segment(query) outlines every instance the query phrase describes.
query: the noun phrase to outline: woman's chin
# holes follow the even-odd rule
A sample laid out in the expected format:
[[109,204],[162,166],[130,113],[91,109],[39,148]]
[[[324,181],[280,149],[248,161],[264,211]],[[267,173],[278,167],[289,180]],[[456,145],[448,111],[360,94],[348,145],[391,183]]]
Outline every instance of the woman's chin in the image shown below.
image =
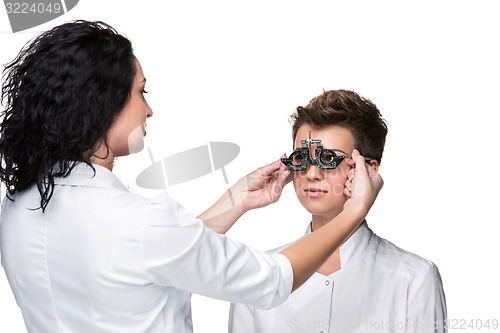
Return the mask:
[[128,146],[129,154],[132,154],[140,152],[144,147],[144,137],[142,129],[142,127],[140,126],[138,127],[132,131],[128,138]]
[[142,140],[141,142],[137,142],[132,145],[129,145],[129,154],[133,154],[138,153],[143,150],[144,146],[144,142]]
[[315,216],[329,217],[329,218],[333,216],[334,217],[340,213],[343,209],[343,204],[341,205],[334,205],[338,207],[331,206],[325,207],[322,205],[314,205],[310,203],[310,202],[302,206],[312,215]]

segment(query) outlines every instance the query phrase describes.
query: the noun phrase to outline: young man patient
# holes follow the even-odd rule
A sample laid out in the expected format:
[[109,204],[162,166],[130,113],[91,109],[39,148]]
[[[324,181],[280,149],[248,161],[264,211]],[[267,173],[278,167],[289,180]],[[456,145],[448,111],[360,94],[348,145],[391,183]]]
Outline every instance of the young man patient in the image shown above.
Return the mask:
[[[436,265],[430,261],[401,249],[390,242],[376,235],[368,226],[366,220],[330,257],[311,278],[298,289],[282,304],[270,310],[262,310],[240,304],[231,304],[229,323],[229,333],[262,333],[313,332],[317,333],[346,332],[445,332],[446,304],[440,276]],[[349,155],[355,148],[367,159],[367,163],[378,167],[381,162],[387,131],[387,126],[375,104],[354,92],[345,90],[325,91],[304,107],[299,107],[292,116],[294,153],[282,160],[292,172],[295,192],[301,204],[312,216],[306,231],[306,235],[328,223],[341,212],[347,199],[351,194],[352,169]],[[271,251],[278,252],[288,245]]]

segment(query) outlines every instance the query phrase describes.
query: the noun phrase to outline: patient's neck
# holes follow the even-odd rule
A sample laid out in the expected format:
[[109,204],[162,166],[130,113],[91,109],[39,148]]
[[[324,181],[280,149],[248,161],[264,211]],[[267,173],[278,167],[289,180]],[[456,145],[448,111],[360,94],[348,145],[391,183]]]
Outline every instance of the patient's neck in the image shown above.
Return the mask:
[[[314,215],[313,213],[312,217],[311,228],[311,232],[317,230],[332,221],[338,214],[322,215]],[[342,242],[341,246],[358,230],[362,223],[357,226],[347,238]]]
[[[340,258],[340,247],[357,231],[361,225],[360,223],[353,231],[342,243],[341,246],[335,251],[332,254],[323,264],[317,271],[319,273],[327,276],[341,269],[342,266]],[[315,231],[328,223],[333,220],[337,216],[334,214],[329,216],[323,215],[312,215],[311,231]]]
[[340,214],[340,211],[333,211],[335,212],[331,212],[328,214],[324,214],[318,215],[312,214],[312,231],[314,231],[329,223],[331,221],[339,214]]

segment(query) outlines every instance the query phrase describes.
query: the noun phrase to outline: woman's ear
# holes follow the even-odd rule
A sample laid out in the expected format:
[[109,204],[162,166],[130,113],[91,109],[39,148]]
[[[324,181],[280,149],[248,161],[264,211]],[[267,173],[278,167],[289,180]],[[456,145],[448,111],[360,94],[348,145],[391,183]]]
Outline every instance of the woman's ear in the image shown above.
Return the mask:
[[373,159],[370,162],[370,166],[374,167],[376,172],[378,172],[379,168],[379,164],[377,160]]

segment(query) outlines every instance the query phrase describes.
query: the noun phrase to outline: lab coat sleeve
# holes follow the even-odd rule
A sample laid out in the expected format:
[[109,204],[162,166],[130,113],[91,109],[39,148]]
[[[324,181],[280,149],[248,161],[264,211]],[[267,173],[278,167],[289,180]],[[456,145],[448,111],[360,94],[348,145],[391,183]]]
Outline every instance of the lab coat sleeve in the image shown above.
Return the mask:
[[231,302],[249,304],[259,308],[268,309],[276,306],[283,302],[291,293],[293,281],[293,273],[291,265],[287,258],[281,254],[269,254],[255,250],[239,242],[234,241],[207,228],[203,222],[198,219],[165,193],[163,193],[152,199],[143,216],[143,231],[141,245],[144,268],[152,282]]
[[229,333],[257,333],[256,325],[254,319],[254,308],[248,305],[244,304],[238,304],[232,303],[230,307],[228,330]]
[[447,332],[445,325],[447,317],[447,312],[444,292],[440,275],[438,269],[435,264],[429,261],[428,269],[422,274],[418,275],[410,286],[408,293],[408,302],[407,307],[408,311],[407,326],[407,332],[430,333],[440,333]]

